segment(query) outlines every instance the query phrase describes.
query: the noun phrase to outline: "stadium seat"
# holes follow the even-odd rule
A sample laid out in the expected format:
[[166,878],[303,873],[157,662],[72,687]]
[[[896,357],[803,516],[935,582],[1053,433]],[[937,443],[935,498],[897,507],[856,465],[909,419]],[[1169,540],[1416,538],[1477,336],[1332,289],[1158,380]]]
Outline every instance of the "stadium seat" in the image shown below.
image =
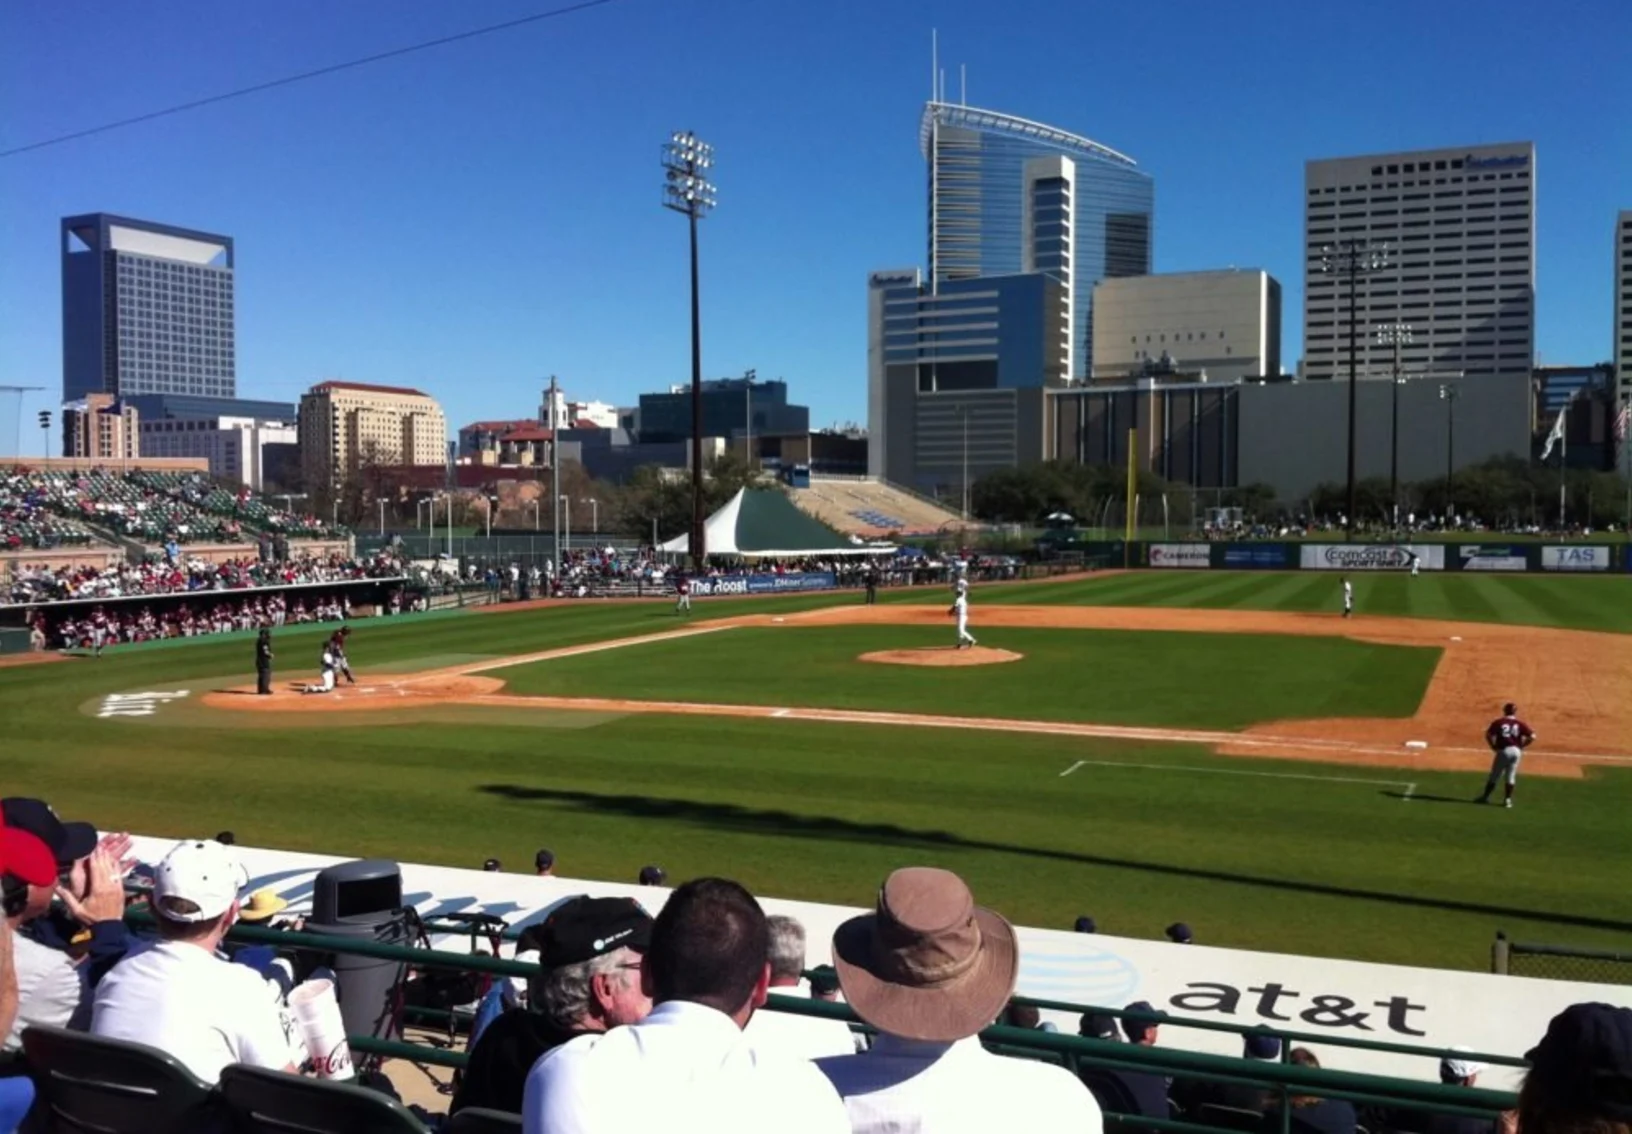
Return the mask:
[[52,1131],[104,1134],[185,1134],[211,1128],[215,1111],[213,1092],[170,1055],[148,1046],[38,1025],[27,1027],[22,1036],[23,1048],[51,1118]]
[[1264,1114],[1260,1111],[1213,1104],[1204,1104],[1197,1109],[1196,1121],[1203,1125],[1224,1129],[1243,1131],[1255,1134],[1262,1128],[1264,1121]]
[[1126,1115],[1138,1115],[1140,1110],[1139,1104],[1126,1085],[1110,1072],[1095,1068],[1084,1067],[1079,1069],[1079,1077],[1103,1111]]
[[220,1090],[228,1120],[228,1129],[235,1134],[352,1134],[364,1130],[372,1134],[428,1134],[427,1128],[401,1104],[373,1090],[346,1083],[309,1079],[287,1073],[235,1064],[223,1069]]
[[443,1128],[442,1134],[514,1134],[522,1129],[522,1122],[519,1115],[483,1108],[465,1108],[452,1115],[449,1121]]

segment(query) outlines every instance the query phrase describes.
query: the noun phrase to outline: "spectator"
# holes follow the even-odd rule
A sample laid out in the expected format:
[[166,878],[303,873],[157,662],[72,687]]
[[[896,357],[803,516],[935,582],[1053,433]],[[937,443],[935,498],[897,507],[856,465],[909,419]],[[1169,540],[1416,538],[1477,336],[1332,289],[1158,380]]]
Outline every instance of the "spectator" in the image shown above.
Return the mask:
[[638,877],[639,884],[645,886],[663,886],[666,880],[666,873],[661,867],[654,865],[646,865],[640,871]]
[[1041,1022],[1040,1011],[1036,1006],[1028,1004],[1020,1004],[1011,999],[999,1022],[1005,1026],[1030,1030],[1036,1030]]
[[500,860],[493,858],[487,858],[481,867],[484,872],[499,872],[501,868]]
[[[757,1051],[803,1059],[815,1059],[832,1055],[855,1054],[855,1040],[847,1024],[841,1021],[796,1015],[790,1012],[763,1010],[755,1013],[744,1032]],[[806,961],[806,934],[803,925],[791,916],[774,915],[767,918],[770,972],[769,990],[783,995],[809,997],[812,992],[802,977]]]
[[539,877],[548,877],[553,875],[555,867],[555,857],[552,851],[545,849],[539,849],[535,855],[535,874]]
[[1192,930],[1185,922],[1175,922],[1164,930],[1165,934],[1172,943],[1186,945],[1193,944],[1194,940]]
[[[1119,1082],[1134,1101],[1141,1116],[1167,1119],[1170,1115],[1169,1093],[1170,1083],[1168,1077],[1156,1072],[1117,1070],[1102,1073]],[[1159,1021],[1152,1018],[1160,1015],[1149,1001],[1136,1001],[1127,1005],[1121,1023],[1128,1043],[1137,1046],[1155,1046],[1159,1036]]]
[[[1388,1115],[1388,1124],[1395,1128],[1421,1132],[1421,1134],[1495,1134],[1496,1125],[1493,1119],[1433,1113],[1413,1108],[1393,1112]],[[1439,1078],[1441,1083],[1460,1086],[1473,1086],[1479,1074],[1488,1068],[1484,1063],[1448,1055],[1439,1064]],[[1467,1052],[1466,1047],[1452,1047],[1452,1052]]]
[[844,1096],[855,1134],[889,1131],[1102,1130],[1102,1117],[1092,1095],[1067,1071],[1054,1065],[993,1055],[982,1048],[977,1033],[997,1018],[1013,992],[1018,974],[1018,947],[1013,927],[996,912],[976,906],[966,885],[956,874],[932,868],[905,868],[891,874],[880,889],[875,912],[846,921],[833,936],[834,962],[845,997],[860,1017],[880,1031],[868,1053],[824,1059],[817,1064]]
[[1074,931],[1078,933],[1089,934],[1097,933],[1097,921],[1091,916],[1084,915],[1077,918],[1074,925]]
[[49,905],[57,874],[56,861],[49,847],[34,834],[17,828],[0,826],[0,882],[3,886],[4,918],[0,920],[0,1031],[7,1036],[9,1048],[22,1006],[22,990],[16,965],[16,927],[32,913],[36,916]]
[[217,833],[214,840],[224,846],[234,846],[236,843],[235,833],[229,830],[224,830]]
[[[1174,1094],[1185,1113],[1193,1113],[1197,1107],[1204,1105],[1222,1106],[1238,1110],[1264,1112],[1275,1100],[1265,1089],[1242,1083],[1227,1083],[1184,1081],[1174,1085]],[[1280,1052],[1280,1040],[1275,1036],[1259,1029],[1243,1035],[1243,1058],[1248,1060],[1271,1061],[1278,1059]]]
[[102,940],[117,940],[117,949],[124,951],[123,895],[115,880],[110,888],[114,868],[106,854],[96,855],[98,836],[90,823],[63,823],[46,803],[37,799],[14,797],[0,801],[5,827],[34,836],[53,858],[54,874],[46,883],[6,889],[6,916],[13,928],[26,928],[13,936],[13,961],[18,993],[18,1011],[4,1049],[18,1050],[22,1028],[35,1023],[64,1027],[85,1027],[88,998],[83,975],[63,947],[67,943],[51,930],[49,918],[57,878],[74,872],[77,862],[95,858],[96,901],[78,907],[83,915],[97,923],[111,922],[118,927],[102,930]]
[[[1352,1103],[1344,1100],[1328,1099],[1293,1094],[1289,1100],[1295,1122],[1307,1130],[1317,1131],[1321,1134],[1354,1134],[1358,1123],[1357,1115]],[[1288,1054],[1289,1061],[1296,1065],[1318,1069],[1321,1065],[1315,1055],[1306,1048],[1294,1048]],[[1268,1120],[1275,1121],[1273,1113]]]
[[1159,1030],[1159,1021],[1150,1017],[1160,1016],[1150,1002],[1141,1000],[1129,1003],[1123,1011],[1133,1014],[1122,1017],[1121,1026],[1128,1042],[1135,1045],[1154,1046],[1157,1042]]
[[1542,1041],[1525,1056],[1531,1064],[1518,1099],[1518,1129],[1525,1134],[1626,1134],[1632,1129],[1632,1009],[1601,1003],[1583,1003],[1570,1006],[1553,1018]]
[[97,1035],[143,1043],[171,1054],[201,1080],[215,1084],[222,1068],[233,1062],[294,1072],[297,1040],[293,1022],[281,1009],[267,981],[253,969],[220,959],[215,953],[239,913],[239,892],[249,879],[233,851],[214,840],[179,842],[158,866],[151,905],[159,938],[158,944],[127,957],[112,969],[97,989],[91,1030]]
[[769,981],[768,936],[764,913],[750,894],[736,882],[704,877],[675,889],[656,920],[642,970],[643,987],[656,1006],[644,1021],[600,1035],[577,1038],[542,1058],[527,1077],[522,1115],[525,1134],[569,1134],[662,1129],[730,1134],[769,1131],[838,1133],[848,1129],[843,1105],[812,1064],[759,1056],[741,1030],[765,1000]]
[[1120,1042],[1122,1037],[1116,1017],[1103,1012],[1086,1012],[1079,1018],[1079,1036],[1109,1042]]
[[840,1002],[839,988],[836,975],[829,966],[813,971],[810,981],[810,994],[813,999],[835,1003]]
[[514,1113],[521,1111],[527,1074],[542,1056],[572,1039],[639,1022],[651,1011],[651,1002],[642,989],[640,962],[650,943],[652,919],[633,899],[579,896],[560,904],[540,925],[526,932],[517,954],[536,948],[540,970],[529,980],[528,1007],[511,1009],[496,1018],[482,1033],[473,1050],[451,1108],[484,1107]]

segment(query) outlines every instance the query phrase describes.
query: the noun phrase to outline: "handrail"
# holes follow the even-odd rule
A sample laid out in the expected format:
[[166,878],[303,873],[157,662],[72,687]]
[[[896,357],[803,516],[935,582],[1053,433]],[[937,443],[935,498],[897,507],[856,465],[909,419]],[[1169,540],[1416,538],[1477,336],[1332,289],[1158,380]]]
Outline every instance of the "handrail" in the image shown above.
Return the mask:
[[[1391,1105],[1420,1103],[1442,1111],[1486,1116],[1515,1106],[1515,1096],[1506,1092],[1303,1066],[1287,1062],[1252,1061],[1173,1048],[1157,1048],[998,1025],[981,1032],[983,1041],[1045,1053],[1073,1065],[1184,1074],[1208,1080],[1243,1081],[1278,1090],[1284,1097],[1297,1087],[1304,1093]],[[228,935],[231,940],[278,944],[297,949],[358,955],[434,968],[448,968],[510,977],[536,974],[537,965],[482,955],[423,949],[366,940],[238,924]],[[463,1066],[464,1054],[362,1036],[352,1039],[358,1050],[447,1066]],[[861,1025],[848,1005],[773,993],[768,1004],[774,1010]],[[127,913],[128,922],[150,924],[151,914],[138,910]],[[1165,1022],[1179,1022],[1159,1015]]]

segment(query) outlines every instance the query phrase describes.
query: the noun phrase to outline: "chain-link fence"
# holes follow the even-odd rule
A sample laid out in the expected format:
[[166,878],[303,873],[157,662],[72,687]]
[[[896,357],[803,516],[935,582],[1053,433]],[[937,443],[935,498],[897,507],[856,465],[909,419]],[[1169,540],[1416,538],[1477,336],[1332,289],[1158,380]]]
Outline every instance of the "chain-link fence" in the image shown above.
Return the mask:
[[1514,942],[1499,933],[1492,948],[1492,971],[1498,974],[1592,983],[1632,985],[1632,953],[1590,948]]

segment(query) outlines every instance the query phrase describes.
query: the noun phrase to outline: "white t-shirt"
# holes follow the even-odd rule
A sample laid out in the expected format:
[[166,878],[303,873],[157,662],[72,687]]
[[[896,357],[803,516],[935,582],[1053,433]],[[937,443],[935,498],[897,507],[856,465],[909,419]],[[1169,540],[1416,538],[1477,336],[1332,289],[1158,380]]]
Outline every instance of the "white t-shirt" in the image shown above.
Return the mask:
[[221,1069],[234,1062],[278,1070],[298,1061],[297,1034],[293,1021],[269,993],[268,981],[249,967],[221,960],[196,944],[165,941],[119,962],[101,981],[96,991],[91,1029],[94,1034],[148,1045],[170,1053],[203,1082],[217,1083]]
[[[799,1015],[792,1012],[775,1010],[770,1003],[755,1012],[744,1031],[744,1035],[756,1052],[807,1060],[856,1053],[855,1036],[844,1021]],[[797,987],[775,987],[770,990],[774,999],[809,999],[808,984],[802,979]]]
[[4,1043],[5,1050],[14,1051],[21,1048],[21,1033],[30,1023],[59,1027],[83,1028],[88,999],[84,984],[76,967],[65,952],[41,944],[20,931],[13,936],[13,953],[19,1008],[12,1028]]

